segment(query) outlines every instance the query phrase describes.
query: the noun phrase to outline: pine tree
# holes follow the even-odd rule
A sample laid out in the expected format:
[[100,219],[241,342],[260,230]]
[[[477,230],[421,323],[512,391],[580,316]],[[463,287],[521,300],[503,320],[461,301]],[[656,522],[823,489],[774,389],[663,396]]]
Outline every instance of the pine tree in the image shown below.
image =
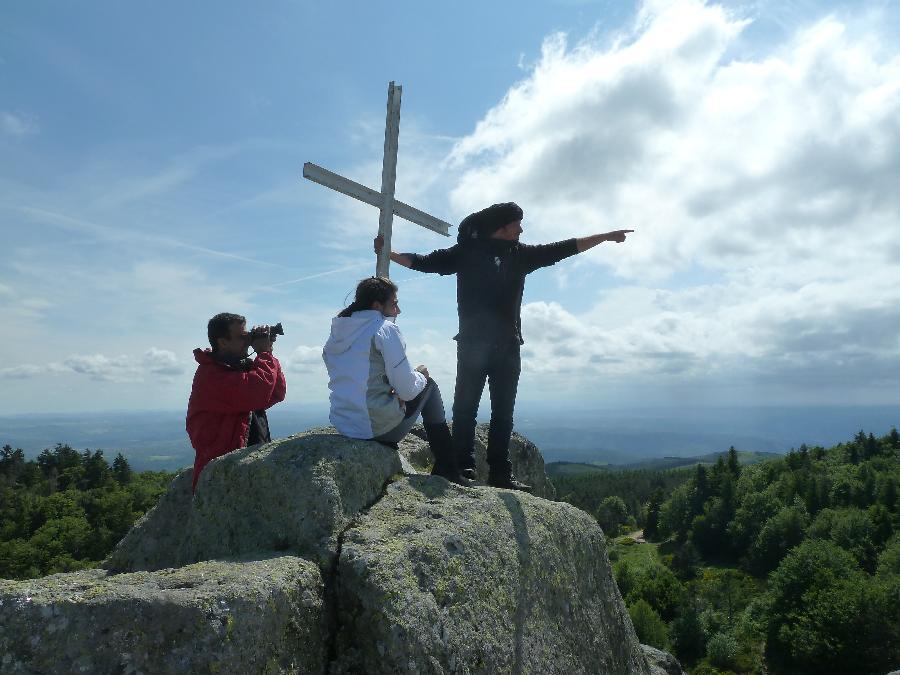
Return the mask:
[[734,446],[730,446],[728,453],[728,458],[727,465],[730,472],[737,478],[740,474],[740,464],[738,458],[737,452]]
[[120,453],[118,453],[115,458],[112,466],[113,476],[120,485],[125,485],[131,482],[132,478],[132,471],[126,458]]

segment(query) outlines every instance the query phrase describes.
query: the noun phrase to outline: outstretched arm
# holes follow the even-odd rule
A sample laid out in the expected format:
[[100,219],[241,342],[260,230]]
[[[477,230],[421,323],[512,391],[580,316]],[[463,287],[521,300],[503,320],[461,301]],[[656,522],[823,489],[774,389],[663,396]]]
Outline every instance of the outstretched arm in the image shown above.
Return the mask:
[[[443,275],[455,273],[458,260],[457,247],[455,246],[448,249],[439,249],[427,255],[398,253],[391,250],[390,256],[391,260],[403,266],[421,272],[442,274]],[[383,237],[377,236],[374,241],[374,249],[376,254],[380,252],[384,245]]]
[[618,243],[624,242],[626,238],[626,234],[634,232],[634,230],[618,230],[576,239],[578,254],[606,241],[612,241]]
[[[410,257],[404,254],[391,251],[390,256],[391,261],[411,269],[412,263]],[[374,250],[376,254],[380,253],[384,245],[384,241],[383,236],[379,235],[374,239]]]

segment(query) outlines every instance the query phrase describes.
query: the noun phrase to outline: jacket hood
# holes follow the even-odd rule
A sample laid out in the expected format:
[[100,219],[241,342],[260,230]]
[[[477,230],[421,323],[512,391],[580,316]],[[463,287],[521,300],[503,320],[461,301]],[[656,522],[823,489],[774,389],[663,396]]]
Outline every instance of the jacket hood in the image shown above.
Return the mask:
[[210,348],[202,349],[204,348],[196,348],[193,352],[194,357],[198,364],[203,364],[207,365],[215,362]]
[[385,321],[392,318],[386,317],[378,310],[363,310],[355,312],[349,317],[336,317],[332,319],[330,335],[323,349],[324,353],[333,354],[340,354],[346,352],[361,335],[373,331]]
[[243,357],[225,358],[215,355],[210,348],[196,348],[194,351],[194,357],[198,364],[206,365],[217,364],[227,368],[238,370],[248,370],[252,362],[249,357]]

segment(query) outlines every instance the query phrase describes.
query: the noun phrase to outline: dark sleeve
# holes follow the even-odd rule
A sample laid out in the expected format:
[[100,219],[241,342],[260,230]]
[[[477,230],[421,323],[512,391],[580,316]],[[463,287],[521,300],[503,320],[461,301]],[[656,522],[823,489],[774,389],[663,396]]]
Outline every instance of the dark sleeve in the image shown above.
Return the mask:
[[578,253],[576,238],[543,245],[520,245],[520,258],[524,273],[528,274],[542,267],[549,266]]
[[438,249],[426,255],[422,255],[413,253],[403,253],[411,259],[411,269],[422,272],[431,273],[437,273],[443,275],[455,274],[458,270],[458,262],[460,258],[458,244],[448,249]]

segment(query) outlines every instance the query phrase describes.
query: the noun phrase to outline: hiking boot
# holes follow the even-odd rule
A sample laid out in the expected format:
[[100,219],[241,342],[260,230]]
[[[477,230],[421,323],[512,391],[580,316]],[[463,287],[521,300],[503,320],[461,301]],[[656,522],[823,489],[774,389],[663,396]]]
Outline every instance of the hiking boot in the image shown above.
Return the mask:
[[460,475],[465,478],[471,481],[477,481],[478,477],[477,474],[476,469],[472,468],[465,468],[460,470]]
[[435,462],[431,474],[440,476],[451,482],[464,487],[471,487],[472,483],[460,475],[455,456],[452,450],[450,432],[446,422],[435,424],[423,424]]
[[459,472],[445,471],[438,467],[434,467],[431,472],[431,476],[438,476],[443,478],[450,482],[463,487],[473,487],[474,483],[461,475]]
[[511,474],[501,477],[489,477],[488,484],[489,486],[498,488],[516,490],[531,493],[533,486],[525,484],[519,481]]

